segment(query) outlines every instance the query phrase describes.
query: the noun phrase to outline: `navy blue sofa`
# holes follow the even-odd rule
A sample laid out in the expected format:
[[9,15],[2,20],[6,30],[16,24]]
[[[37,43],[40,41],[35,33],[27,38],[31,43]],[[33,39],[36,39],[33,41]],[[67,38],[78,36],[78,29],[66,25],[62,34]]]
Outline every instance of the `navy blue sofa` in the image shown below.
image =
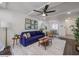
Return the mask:
[[[24,46],[29,46],[27,45],[33,44],[33,43],[38,41],[38,39],[45,36],[43,32],[39,31],[32,31],[28,32],[22,32],[20,36],[21,37],[20,40],[20,44]],[[31,37],[30,38],[26,38],[22,35],[25,33],[30,33]]]

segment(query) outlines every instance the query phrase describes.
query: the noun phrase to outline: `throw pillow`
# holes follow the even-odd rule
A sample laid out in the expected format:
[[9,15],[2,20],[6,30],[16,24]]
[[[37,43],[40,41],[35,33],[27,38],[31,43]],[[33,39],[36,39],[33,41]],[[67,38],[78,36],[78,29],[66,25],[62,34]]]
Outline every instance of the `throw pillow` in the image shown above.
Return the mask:
[[24,37],[27,39],[28,38],[26,33],[24,33],[23,36]]
[[27,37],[30,38],[31,37],[30,33],[27,33]]

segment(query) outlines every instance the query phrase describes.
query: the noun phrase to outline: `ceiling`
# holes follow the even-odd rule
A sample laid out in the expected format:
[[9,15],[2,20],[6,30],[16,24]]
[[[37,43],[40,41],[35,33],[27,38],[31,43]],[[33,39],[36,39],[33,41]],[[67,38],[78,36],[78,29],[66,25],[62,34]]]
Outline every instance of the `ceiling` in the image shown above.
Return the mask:
[[[60,3],[56,2],[57,3],[59,4],[54,6],[53,3],[50,3],[50,8],[49,6],[48,10],[55,10],[57,11],[53,13],[49,13],[47,17],[46,15],[46,19],[61,18],[64,18],[69,16],[74,16],[74,15],[78,16],[79,14],[79,2],[64,2]],[[36,17],[39,19],[41,19],[45,18],[40,15],[37,15],[39,14],[35,12],[33,13],[29,16]],[[67,12],[71,12],[71,14],[69,15],[68,16]]]
[[30,16],[38,19],[42,19],[44,18],[40,15],[39,14],[39,13],[33,11],[34,9],[38,10],[42,10],[46,4],[49,4],[50,5],[48,9],[49,10],[55,10],[57,11],[53,13],[49,13],[47,17],[47,19],[57,18],[58,16],[58,18],[63,17],[61,18],[69,16],[67,13],[67,12],[71,12],[71,15],[79,15],[79,2],[48,2],[50,3],[46,2],[5,2],[1,4],[0,3],[0,8],[4,8],[8,9],[19,12],[25,13]]
[[4,3],[0,4],[0,7],[6,8],[12,10],[19,12],[22,12],[27,14],[28,13],[29,13],[35,9],[37,9],[47,3],[48,2],[2,2]]

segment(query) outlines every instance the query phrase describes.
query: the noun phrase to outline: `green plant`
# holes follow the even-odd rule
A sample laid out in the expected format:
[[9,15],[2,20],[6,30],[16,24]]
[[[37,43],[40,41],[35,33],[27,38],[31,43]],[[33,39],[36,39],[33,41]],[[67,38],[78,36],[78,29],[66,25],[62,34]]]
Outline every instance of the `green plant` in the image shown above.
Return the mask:
[[79,18],[77,18],[75,22],[75,25],[70,26],[72,27],[72,30],[75,38],[78,44],[79,42]]

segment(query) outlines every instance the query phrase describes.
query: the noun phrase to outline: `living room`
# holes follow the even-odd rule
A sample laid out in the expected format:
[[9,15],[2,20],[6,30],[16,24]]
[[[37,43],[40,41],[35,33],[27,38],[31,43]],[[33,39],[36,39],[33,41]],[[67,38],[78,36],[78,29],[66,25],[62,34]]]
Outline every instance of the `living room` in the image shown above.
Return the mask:
[[[0,41],[2,45],[0,46],[2,47],[1,50],[0,49],[2,55],[4,55],[9,53],[11,55],[66,55],[79,54],[76,50],[74,54],[73,47],[74,42],[72,45],[69,44],[71,43],[75,40],[72,29],[70,26],[75,24],[75,20],[78,18],[79,12],[78,14],[79,10],[79,2],[4,2],[0,4],[0,34],[1,32],[0,37]],[[52,39],[52,44],[48,43],[48,40],[46,41],[46,45],[42,46],[43,45],[39,42],[41,42],[40,40],[45,38],[47,39]],[[36,38],[37,37],[33,38],[31,37],[35,35],[37,36],[40,35],[40,37]],[[30,36],[30,39],[23,39],[24,38],[23,36],[27,37]],[[3,54],[4,50],[8,50],[10,51],[6,53],[4,54],[4,52]],[[29,40],[27,41],[31,40],[31,42],[27,42],[26,40]],[[8,48],[4,49],[6,47],[4,46],[9,46]],[[67,46],[70,47],[68,50],[67,47]],[[68,39],[72,41],[70,42],[69,40],[68,42]],[[26,32],[27,34],[27,35],[25,34]],[[29,32],[30,34],[30,35],[28,34]],[[71,48],[71,47],[72,47],[72,51]],[[43,13],[44,11],[44,15]],[[19,37],[20,35],[20,39]],[[34,40],[35,38],[35,42]],[[26,44],[25,42],[26,41]],[[39,45],[41,46],[38,46]],[[9,49],[10,47],[10,50]],[[36,49],[38,50],[35,50]]]

